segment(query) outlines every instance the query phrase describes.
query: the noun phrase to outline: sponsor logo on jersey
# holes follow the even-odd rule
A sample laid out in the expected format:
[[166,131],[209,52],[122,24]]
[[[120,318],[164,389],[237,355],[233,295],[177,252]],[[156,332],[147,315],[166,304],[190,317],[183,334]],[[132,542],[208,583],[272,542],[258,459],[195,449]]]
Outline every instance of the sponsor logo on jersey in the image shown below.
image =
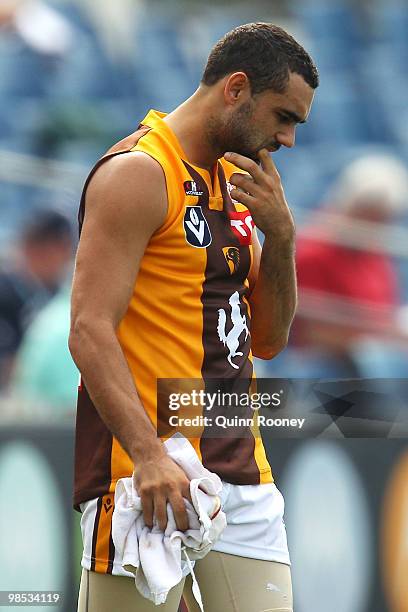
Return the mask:
[[249,333],[246,316],[241,314],[239,293],[236,290],[229,299],[229,304],[231,308],[230,315],[230,321],[228,327],[232,327],[228,333],[226,332],[227,324],[227,312],[223,309],[218,309],[218,323],[217,330],[218,336],[223,345],[227,347],[228,351],[227,360],[234,369],[239,369],[238,365],[231,360],[234,358],[243,356],[243,352],[238,350],[240,347],[240,337],[243,332],[245,332],[245,341],[247,340]]
[[185,181],[184,184],[184,188],[186,195],[199,196],[203,195],[203,191],[199,191],[197,187],[197,185],[195,181],[191,180],[192,181]]
[[103,503],[105,511],[106,514],[111,510],[113,506],[111,498],[107,498],[106,502]]
[[234,234],[238,239],[241,245],[246,246],[251,245],[252,235],[252,231],[254,227],[254,223],[251,215],[248,210],[239,212],[237,211],[233,211],[229,213],[230,221],[232,230]]
[[198,248],[206,248],[211,244],[212,238],[210,230],[207,222],[202,211],[201,206],[187,206],[186,209],[183,222],[186,240],[191,246]]
[[229,246],[222,249],[226,262],[230,271],[230,274],[234,274],[238,270],[240,261],[240,256],[239,249],[233,246]]

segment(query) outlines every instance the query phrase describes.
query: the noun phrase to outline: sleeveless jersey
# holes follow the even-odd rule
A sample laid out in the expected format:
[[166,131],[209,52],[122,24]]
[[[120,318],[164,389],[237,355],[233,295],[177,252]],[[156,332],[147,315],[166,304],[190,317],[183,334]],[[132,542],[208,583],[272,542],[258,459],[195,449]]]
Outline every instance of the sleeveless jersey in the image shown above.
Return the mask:
[[[221,379],[225,380],[250,379],[254,376],[250,346],[250,310],[247,298],[249,287],[248,276],[252,260],[251,230],[252,226],[249,211],[242,205],[230,200],[228,180],[233,171],[243,172],[222,158],[217,162],[213,185],[209,173],[189,163],[176,137],[159,112],[150,111],[136,132],[113,147],[95,166],[85,184],[79,215],[80,229],[84,220],[86,188],[96,169],[110,157],[132,151],[143,151],[160,164],[165,176],[168,202],[167,216],[163,224],[152,236],[144,253],[130,303],[117,331],[119,341],[132,373],[143,406],[154,424],[161,415],[157,413],[157,379]],[[111,501],[117,479],[132,475],[134,465],[129,456],[104,424],[92,402],[85,386],[82,382],[78,392],[76,432],[74,506],[93,498],[107,496]],[[223,479],[234,484],[259,484],[273,482],[272,475],[260,436],[251,434],[245,437],[226,438],[199,436],[190,440],[204,465]],[[235,342],[229,342],[228,335],[232,328],[236,328]]]

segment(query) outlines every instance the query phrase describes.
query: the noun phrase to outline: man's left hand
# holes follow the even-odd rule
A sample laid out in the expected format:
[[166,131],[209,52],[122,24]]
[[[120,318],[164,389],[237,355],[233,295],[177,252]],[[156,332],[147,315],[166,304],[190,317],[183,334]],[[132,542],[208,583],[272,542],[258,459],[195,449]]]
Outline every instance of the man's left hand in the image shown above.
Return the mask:
[[235,187],[231,192],[231,197],[246,206],[251,213],[255,225],[268,237],[293,240],[295,229],[293,217],[286,200],[279,173],[267,149],[261,149],[258,154],[261,165],[250,159],[237,153],[229,152],[224,155],[225,159],[248,173],[248,176],[237,172],[231,175],[229,182]]

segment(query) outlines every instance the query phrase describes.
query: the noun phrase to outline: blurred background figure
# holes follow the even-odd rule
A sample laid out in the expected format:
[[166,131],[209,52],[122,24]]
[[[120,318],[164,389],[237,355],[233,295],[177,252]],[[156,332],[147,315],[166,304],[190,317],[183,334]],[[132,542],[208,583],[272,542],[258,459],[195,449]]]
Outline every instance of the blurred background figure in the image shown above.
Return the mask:
[[[46,96],[57,71],[60,62],[72,48],[74,31],[68,20],[60,13],[41,0],[2,0],[0,7],[0,70],[1,76],[0,93],[16,97]],[[10,112],[3,120],[6,124],[13,119]]]
[[36,315],[57,292],[68,271],[73,255],[73,241],[71,224],[66,217],[58,212],[50,210],[43,210],[36,213],[23,229],[14,258],[0,272],[0,376],[1,386],[5,387],[10,379],[15,356],[28,326]]
[[2,26],[17,38],[31,50],[40,54],[52,56],[60,56],[65,54],[71,46],[73,34],[70,24],[64,17],[41,0],[3,0],[0,9],[0,26]]
[[258,362],[258,369],[261,375],[304,378],[405,378],[408,364],[408,327],[406,323],[406,299],[405,263],[401,258],[406,256],[406,234],[404,228],[408,210],[408,171],[405,162],[390,152],[384,153],[380,150],[357,157],[343,167],[328,189],[322,203],[307,215],[301,213],[297,231],[298,235],[296,257],[299,294],[299,307],[291,333],[289,347],[269,364]]
[[[401,287],[395,262],[387,249],[387,224],[399,222],[408,209],[408,173],[404,164],[394,156],[377,154],[361,157],[348,164],[336,181],[327,198],[328,203],[314,215],[306,227],[300,228],[297,246],[297,266],[299,293],[299,314],[292,332],[292,345],[298,348],[306,363],[305,374],[314,377],[333,377],[356,378],[365,376],[364,346],[367,346],[367,360],[371,359],[372,341],[376,337],[378,349],[382,344],[385,354],[399,350],[396,341],[407,344],[407,336],[397,322],[401,305]],[[380,377],[403,375],[388,366],[374,373]],[[408,359],[408,351],[403,358]]]
[[79,373],[71,357],[67,343],[70,326],[70,304],[71,280],[69,277],[60,289],[39,312],[27,329],[15,358],[13,374],[10,384],[9,399],[21,415],[29,419],[38,414],[50,421],[74,423]]

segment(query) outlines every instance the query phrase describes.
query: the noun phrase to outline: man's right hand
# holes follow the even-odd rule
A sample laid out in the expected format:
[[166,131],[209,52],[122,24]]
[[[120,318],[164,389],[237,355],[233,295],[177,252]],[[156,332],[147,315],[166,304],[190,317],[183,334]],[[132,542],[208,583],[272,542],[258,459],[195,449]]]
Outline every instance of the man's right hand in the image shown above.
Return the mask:
[[183,497],[191,500],[188,478],[183,471],[168,455],[164,455],[157,459],[138,461],[134,471],[134,485],[141,499],[145,524],[152,529],[153,523],[153,517],[155,517],[160,529],[164,531],[167,525],[167,501],[172,507],[177,527],[181,531],[185,531],[189,528],[188,518]]

